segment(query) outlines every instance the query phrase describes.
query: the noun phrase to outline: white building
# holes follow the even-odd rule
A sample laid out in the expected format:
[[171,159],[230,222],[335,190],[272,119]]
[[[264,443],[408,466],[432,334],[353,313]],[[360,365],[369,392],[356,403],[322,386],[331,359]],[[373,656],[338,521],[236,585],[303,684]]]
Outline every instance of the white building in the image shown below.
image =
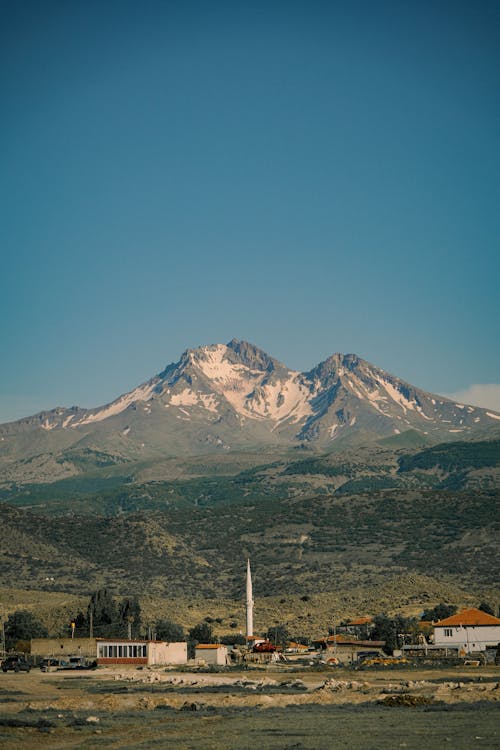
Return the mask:
[[434,624],[434,645],[439,647],[457,649],[460,656],[475,652],[485,651],[487,647],[494,647],[500,644],[500,619],[477,609],[466,609]]
[[139,641],[132,641],[116,639],[99,639],[97,639],[97,665],[126,664],[169,665],[187,664],[187,642]]
[[217,644],[198,644],[195,648],[195,658],[197,662],[202,662],[208,665],[214,665],[223,666],[228,663],[228,650],[225,645]]

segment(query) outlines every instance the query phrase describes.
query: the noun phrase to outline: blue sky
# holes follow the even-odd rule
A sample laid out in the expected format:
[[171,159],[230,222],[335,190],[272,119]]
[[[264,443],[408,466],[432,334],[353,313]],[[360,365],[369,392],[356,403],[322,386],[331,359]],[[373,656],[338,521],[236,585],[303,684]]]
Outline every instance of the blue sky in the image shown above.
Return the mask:
[[353,352],[426,390],[448,394],[464,391],[500,410],[499,284],[500,160],[499,150],[500,6],[495,2],[223,2],[3,0],[0,4],[0,203],[2,207],[0,295],[0,422],[59,405],[92,406],[107,402],[158,372],[187,348],[239,338],[250,340],[291,367],[306,370],[336,351]]

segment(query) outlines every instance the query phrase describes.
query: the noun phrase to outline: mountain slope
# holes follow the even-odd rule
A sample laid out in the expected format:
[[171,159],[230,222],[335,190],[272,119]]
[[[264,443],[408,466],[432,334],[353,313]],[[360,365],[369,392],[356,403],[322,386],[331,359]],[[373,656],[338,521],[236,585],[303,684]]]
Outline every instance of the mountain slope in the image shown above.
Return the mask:
[[189,350],[159,374],[109,404],[92,409],[60,408],[0,426],[0,458],[4,481],[18,481],[26,476],[49,475],[59,478],[83,473],[82,464],[95,467],[163,458],[167,456],[201,455],[206,453],[264,449],[287,450],[299,446],[328,451],[337,443],[361,444],[415,430],[431,443],[448,439],[474,439],[491,436],[500,430],[500,415],[488,410],[456,403],[417,388],[352,354],[335,354],[306,373],[291,370],[252,344],[234,339],[226,345],[218,344]]
[[497,492],[417,492],[407,491],[394,494],[383,492],[355,496],[320,495],[308,499],[272,498],[255,503],[254,498],[229,505],[194,506],[121,514],[115,517],[76,514],[50,517],[0,504],[0,517],[4,541],[0,556],[4,586],[65,591],[76,593],[106,586],[122,595],[138,592],[170,596],[241,596],[243,589],[242,562],[249,556],[257,574],[254,587],[263,595],[349,590],[361,586],[373,586],[395,575],[419,573],[463,585],[476,592],[479,586],[497,586],[498,551]]

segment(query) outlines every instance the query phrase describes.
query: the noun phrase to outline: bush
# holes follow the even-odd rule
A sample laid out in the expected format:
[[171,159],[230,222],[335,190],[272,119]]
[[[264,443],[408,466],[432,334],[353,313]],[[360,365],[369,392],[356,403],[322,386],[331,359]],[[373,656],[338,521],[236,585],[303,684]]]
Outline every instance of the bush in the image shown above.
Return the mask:
[[171,642],[183,642],[185,639],[185,635],[183,627],[167,619],[161,619],[155,623],[155,627],[156,637],[160,640]]

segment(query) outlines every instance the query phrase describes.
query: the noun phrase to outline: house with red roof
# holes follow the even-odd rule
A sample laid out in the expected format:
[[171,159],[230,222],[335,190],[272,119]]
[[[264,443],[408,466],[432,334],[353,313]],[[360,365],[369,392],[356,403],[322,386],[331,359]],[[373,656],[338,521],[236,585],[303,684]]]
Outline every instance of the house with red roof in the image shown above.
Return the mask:
[[464,655],[484,651],[489,647],[494,647],[500,644],[500,619],[481,610],[472,608],[463,610],[434,624],[434,645],[446,648],[457,649],[460,655]]
[[339,630],[343,631],[358,638],[368,638],[375,626],[372,617],[368,615],[355,618],[349,621],[343,626],[339,627]]

